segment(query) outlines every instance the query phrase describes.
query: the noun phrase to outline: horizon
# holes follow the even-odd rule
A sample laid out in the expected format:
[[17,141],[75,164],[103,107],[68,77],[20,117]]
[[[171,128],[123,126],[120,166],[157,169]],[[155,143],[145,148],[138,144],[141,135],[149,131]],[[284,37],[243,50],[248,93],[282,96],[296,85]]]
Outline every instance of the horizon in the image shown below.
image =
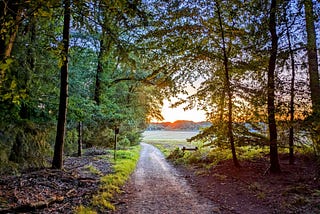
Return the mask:
[[196,121],[185,119],[177,119],[179,120],[171,121],[152,121],[149,123],[172,123],[181,122],[179,121],[184,122],[192,122],[197,123],[206,122],[210,122],[206,120],[200,121]]
[[[161,121],[156,120],[156,122],[173,122],[181,120],[185,120],[189,121],[198,122],[206,121],[206,115],[205,111],[194,108],[189,110],[184,110],[184,108],[183,106],[179,106],[174,108],[171,108],[171,102],[165,99],[163,103],[162,111],[162,115],[164,119],[165,120]],[[153,122],[155,121],[150,121]]]

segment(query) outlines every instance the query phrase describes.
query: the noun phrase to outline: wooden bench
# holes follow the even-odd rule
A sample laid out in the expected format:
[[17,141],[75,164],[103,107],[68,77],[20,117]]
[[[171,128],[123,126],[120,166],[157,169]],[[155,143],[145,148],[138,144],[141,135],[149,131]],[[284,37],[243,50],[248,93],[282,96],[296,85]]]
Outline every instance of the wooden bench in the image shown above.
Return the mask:
[[198,147],[187,147],[183,146],[181,150],[184,152],[187,151],[194,151],[198,150]]

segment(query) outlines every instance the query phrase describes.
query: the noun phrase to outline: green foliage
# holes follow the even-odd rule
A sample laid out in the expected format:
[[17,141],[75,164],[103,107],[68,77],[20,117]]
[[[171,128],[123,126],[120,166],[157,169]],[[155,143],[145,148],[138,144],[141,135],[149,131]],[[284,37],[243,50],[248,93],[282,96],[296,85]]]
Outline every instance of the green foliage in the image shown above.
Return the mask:
[[91,208],[87,207],[85,207],[81,205],[82,206],[77,207],[74,211],[75,213],[80,214],[96,214],[98,213]]
[[66,138],[65,142],[64,149],[65,154],[70,156],[71,155],[76,154],[78,149],[78,143],[77,145],[78,139],[78,130],[76,129],[71,129],[73,130],[68,130],[66,133]]
[[119,146],[124,149],[129,146],[130,146],[130,140],[125,136],[124,138],[119,141]]
[[[105,127],[101,124],[102,125],[98,127],[94,127],[86,133],[87,137],[86,144],[91,147],[92,146],[102,146],[108,148],[112,148],[114,143],[114,130],[107,127]],[[89,135],[91,136],[88,136]]]
[[167,157],[167,159],[172,160],[174,160],[182,158],[184,156],[184,152],[179,148],[177,148],[171,152]]
[[185,158],[186,158],[186,162],[190,164],[196,164],[213,165],[217,165],[220,161],[231,159],[232,157],[229,150],[225,149],[218,148],[214,149],[210,149],[206,148],[207,149],[200,149],[194,152],[190,152]]
[[49,142],[50,140],[50,129],[46,129],[30,121],[20,121],[20,123],[5,128],[3,126],[0,128],[2,137],[0,139],[0,145],[1,151],[0,155],[1,160],[0,167],[0,174],[5,173],[14,173],[19,171],[19,170],[32,167],[32,168],[36,168],[43,167],[47,165],[47,157],[51,151]]
[[[186,104],[186,109],[196,107],[207,112],[208,119],[213,125],[200,133],[194,139],[228,152],[226,94],[223,56],[221,47],[223,30],[228,58],[228,64],[232,93],[233,127],[236,146],[245,146],[237,150],[247,158],[255,155],[250,151],[246,151],[246,146],[263,146],[268,144],[266,117],[266,100],[267,94],[266,77],[269,55],[268,12],[269,5],[259,1],[240,2],[240,1],[198,3],[193,0],[181,1],[149,1],[148,3],[139,0],[133,4],[129,1],[77,1],[72,4],[72,14],[71,39],[69,61],[69,97],[65,154],[73,154],[76,150],[77,133],[75,125],[82,120],[84,133],[83,140],[87,147],[97,145],[108,147],[113,147],[115,125],[121,129],[118,138],[120,146],[136,145],[140,140],[141,133],[152,119],[162,119],[161,112],[163,98],[185,94],[175,105]],[[59,95],[59,71],[62,47],[61,39],[63,22],[61,1],[9,1],[8,7],[15,6],[23,12],[12,15],[16,8],[6,8],[9,15],[0,17],[3,22],[0,32],[1,50],[7,45],[11,35],[17,25],[14,19],[23,14],[23,21],[19,22],[19,30],[10,56],[0,60],[0,118],[2,119],[0,127],[0,160],[12,166],[31,161],[37,154],[50,155],[50,148],[43,149],[54,142]],[[295,134],[295,139],[307,139],[307,144],[312,143],[315,154],[320,155],[319,123],[313,121],[301,125],[298,120],[303,120],[310,115],[310,99],[305,74],[305,51],[300,48],[305,45],[305,25],[300,21],[305,19],[302,13],[294,13],[299,6],[296,1],[289,4],[281,2],[277,11],[279,30],[284,28],[284,14],[291,27],[289,31],[291,38],[298,69],[295,94],[295,130],[299,129],[299,133]],[[276,114],[279,123],[287,118],[290,86],[288,79],[290,68],[287,39],[282,31],[279,35],[279,59],[277,63]],[[204,162],[217,159],[210,151],[188,153],[191,162]],[[21,141],[21,155],[11,155],[14,145]],[[199,83],[200,87],[195,93],[188,95],[186,89]],[[21,125],[22,120],[28,121],[35,126],[29,133],[27,125]],[[221,7],[221,27],[218,21],[217,4]],[[282,129],[284,134],[279,136],[285,147],[286,129]],[[185,140],[178,142],[168,139],[175,144],[184,144]],[[319,3],[314,3],[316,9]]]
[[117,151],[117,159],[113,167],[115,172],[102,177],[100,182],[99,191],[96,195],[93,196],[92,201],[92,208],[88,208],[80,207],[76,209],[76,213],[86,212],[93,212],[97,208],[101,213],[105,210],[115,210],[115,207],[112,201],[116,193],[120,193],[120,187],[124,185],[130,175],[134,170],[136,166],[137,162],[139,158],[140,146],[131,147],[126,150],[121,150]]
[[93,174],[100,175],[102,175],[101,171],[100,171],[96,168],[90,164],[91,165],[87,165],[83,167],[86,169],[89,169],[87,170]]
[[240,147],[237,149],[238,155],[239,153],[239,158],[243,160],[247,160],[258,159],[263,157],[269,153],[269,148],[266,146],[263,147],[259,146],[242,146],[244,147]]
[[126,133],[126,137],[130,143],[131,146],[134,146],[139,144],[141,140],[141,135],[142,135],[140,131],[137,131],[136,130]]

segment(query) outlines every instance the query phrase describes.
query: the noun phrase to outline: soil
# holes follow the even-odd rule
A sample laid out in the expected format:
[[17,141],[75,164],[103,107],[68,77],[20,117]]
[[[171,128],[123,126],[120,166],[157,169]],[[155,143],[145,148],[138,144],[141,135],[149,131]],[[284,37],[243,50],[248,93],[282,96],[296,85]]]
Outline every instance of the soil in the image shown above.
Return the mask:
[[241,161],[241,168],[235,168],[232,161],[225,161],[210,169],[204,171],[203,167],[193,166],[187,168],[182,166],[175,166],[185,174],[187,181],[198,194],[208,199],[217,205],[220,209],[220,213],[244,213],[248,214],[267,213],[320,213],[320,182],[317,176],[317,168],[314,161],[297,156],[294,165],[288,165],[289,160],[285,157],[280,158],[281,168],[281,173],[275,174],[270,174],[269,169],[268,158],[254,161]]
[[[100,178],[102,175],[112,173],[111,164],[104,158],[100,158],[100,155],[105,154],[103,151],[93,149],[88,151],[83,157],[65,157],[65,170],[39,169],[40,170],[31,169],[22,173],[21,175],[9,176],[2,175],[0,178],[0,213],[74,213],[74,208],[80,205],[89,205],[93,194],[95,194],[98,190]],[[90,170],[90,167],[93,168],[101,172]]]

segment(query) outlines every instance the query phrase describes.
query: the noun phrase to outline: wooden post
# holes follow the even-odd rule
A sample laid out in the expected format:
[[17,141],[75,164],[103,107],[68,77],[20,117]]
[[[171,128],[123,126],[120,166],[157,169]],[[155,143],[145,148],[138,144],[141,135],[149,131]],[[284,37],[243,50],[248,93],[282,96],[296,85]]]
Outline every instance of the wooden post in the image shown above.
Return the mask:
[[119,128],[117,127],[115,127],[114,132],[115,136],[114,143],[114,159],[116,162],[116,157],[117,143],[117,136],[119,133]]
[[78,157],[81,157],[82,155],[82,123],[83,122],[79,121],[78,128]]

